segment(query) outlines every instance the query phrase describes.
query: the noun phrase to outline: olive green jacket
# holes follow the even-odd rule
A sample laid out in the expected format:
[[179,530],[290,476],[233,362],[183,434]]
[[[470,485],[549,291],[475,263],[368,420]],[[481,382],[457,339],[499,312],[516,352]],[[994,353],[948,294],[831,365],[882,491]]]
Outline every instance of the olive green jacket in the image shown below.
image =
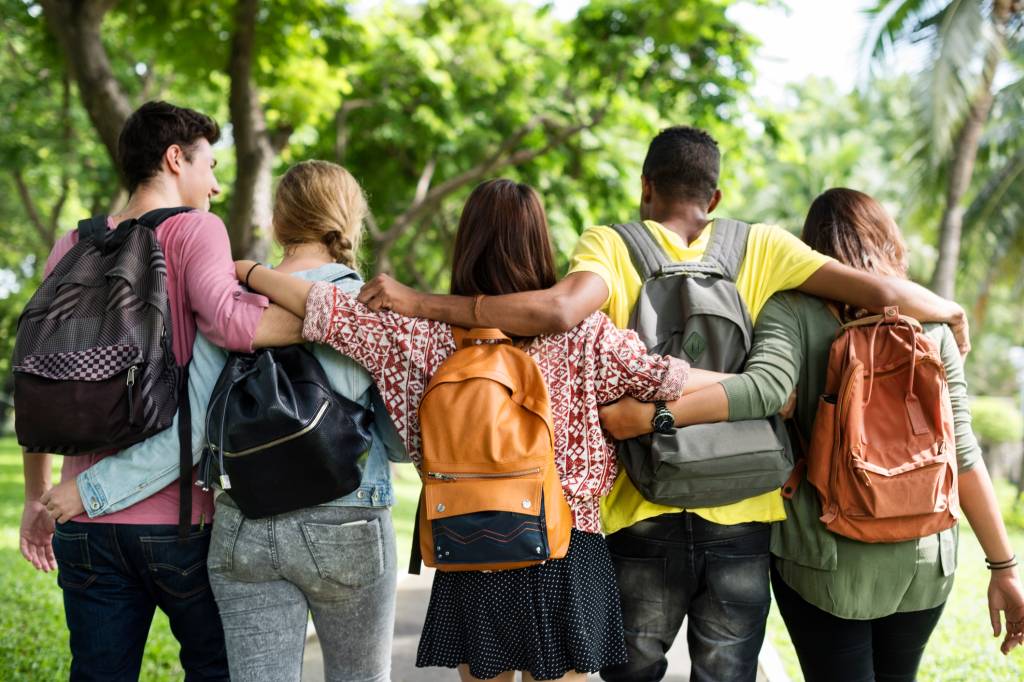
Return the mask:
[[[771,549],[783,580],[811,604],[842,618],[863,620],[935,607],[944,602],[951,588],[956,561],[957,527],[914,541],[880,544],[863,543],[833,534],[818,520],[821,513],[816,490],[804,479],[791,500],[785,500],[787,520],[774,524]],[[797,394],[795,422],[808,441],[819,397],[824,391],[829,350],[839,324],[823,301],[797,292],[785,292],[774,296],[765,306],[756,323],[754,344],[744,372],[723,382],[729,401],[729,420],[751,419],[778,413],[795,387]],[[947,325],[925,325],[926,333],[938,343],[946,372],[954,415],[957,458],[960,473],[967,471],[978,462],[981,452],[972,431],[965,377],[955,340]]]

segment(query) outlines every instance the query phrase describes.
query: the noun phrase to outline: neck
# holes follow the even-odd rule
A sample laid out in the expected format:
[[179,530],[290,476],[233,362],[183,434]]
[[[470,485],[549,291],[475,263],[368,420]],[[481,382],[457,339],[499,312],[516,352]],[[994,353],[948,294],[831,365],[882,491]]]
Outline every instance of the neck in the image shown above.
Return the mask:
[[136,218],[154,209],[180,206],[184,204],[180,194],[176,189],[168,187],[161,183],[154,182],[136,189],[125,206],[112,216],[116,222],[132,218]]
[[654,206],[647,218],[661,224],[684,239],[688,245],[699,236],[703,230],[711,221],[706,209],[697,204],[688,203],[684,204],[677,204]]
[[300,244],[289,245],[284,248],[284,255],[277,269],[287,272],[310,269],[335,262],[326,246],[317,242],[309,242]]

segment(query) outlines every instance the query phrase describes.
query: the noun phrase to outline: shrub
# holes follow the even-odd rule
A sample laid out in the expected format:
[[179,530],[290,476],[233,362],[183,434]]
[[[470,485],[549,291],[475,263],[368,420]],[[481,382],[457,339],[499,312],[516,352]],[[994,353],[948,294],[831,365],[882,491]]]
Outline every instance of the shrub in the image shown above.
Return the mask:
[[997,397],[977,397],[971,400],[972,419],[974,432],[983,445],[1019,442],[1024,434],[1024,420],[1012,399]]

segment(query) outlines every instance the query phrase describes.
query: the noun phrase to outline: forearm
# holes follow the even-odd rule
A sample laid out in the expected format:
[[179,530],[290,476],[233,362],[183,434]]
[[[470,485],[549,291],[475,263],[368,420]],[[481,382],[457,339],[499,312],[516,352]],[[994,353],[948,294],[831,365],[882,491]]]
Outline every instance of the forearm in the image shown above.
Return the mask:
[[565,304],[553,289],[482,298],[478,305],[474,297],[449,295],[421,294],[414,316],[445,322],[454,326],[469,328],[498,328],[513,336],[533,336],[564,332],[579,322],[564,314]]
[[251,262],[239,261],[238,269],[247,271],[247,283],[250,288],[268,297],[280,307],[301,319],[305,317],[306,301],[313,283],[284,273],[278,272],[264,266],[251,267]]
[[[956,324],[961,322],[964,315],[962,307],[955,302],[943,298],[923,286],[912,281],[893,277],[884,279],[891,291],[887,305],[895,305],[899,307],[901,313],[922,321]],[[881,311],[881,305],[865,306],[877,312]]]
[[960,505],[983,549],[987,558],[994,562],[1005,561],[1014,555],[999,508],[991,481],[983,460],[979,460],[973,468],[959,477],[959,485]]
[[303,342],[302,333],[303,320],[284,308],[276,304],[272,304],[265,310],[258,323],[252,344],[254,348],[279,347]]
[[667,405],[675,418],[675,426],[680,427],[696,424],[727,421],[729,417],[729,406],[726,394],[721,383],[715,382],[702,389],[684,396],[679,399]]
[[548,289],[486,297],[477,302],[473,297],[421,294],[414,315],[446,322],[457,326],[498,328],[513,336],[532,336],[565,332],[601,308],[608,296],[608,289],[601,277],[589,272],[577,272],[569,275]]
[[52,487],[52,464],[53,458],[51,454],[23,452],[24,493],[26,501],[36,501],[48,490]]

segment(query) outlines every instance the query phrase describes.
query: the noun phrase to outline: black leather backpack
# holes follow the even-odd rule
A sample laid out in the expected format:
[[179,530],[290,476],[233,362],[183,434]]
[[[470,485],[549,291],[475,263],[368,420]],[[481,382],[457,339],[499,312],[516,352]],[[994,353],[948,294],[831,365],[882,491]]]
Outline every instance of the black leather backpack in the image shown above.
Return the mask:
[[214,387],[207,415],[207,444],[198,479],[207,490],[216,467],[221,486],[248,518],[261,518],[327,502],[354,491],[361,483],[360,460],[370,447],[373,412],[332,391],[325,372],[311,351],[302,345],[262,350],[253,354],[231,353]]

